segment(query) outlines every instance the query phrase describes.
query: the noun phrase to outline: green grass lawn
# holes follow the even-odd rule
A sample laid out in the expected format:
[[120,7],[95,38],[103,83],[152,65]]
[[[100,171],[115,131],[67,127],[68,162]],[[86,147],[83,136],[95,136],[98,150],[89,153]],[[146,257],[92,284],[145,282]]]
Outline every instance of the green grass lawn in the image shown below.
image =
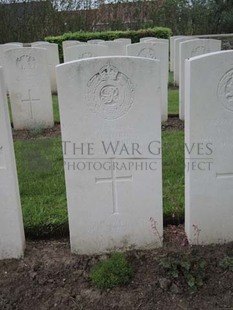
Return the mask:
[[[21,198],[26,235],[34,238],[39,237],[60,236],[68,233],[68,220],[65,187],[63,162],[61,142],[61,137],[53,138],[38,138],[27,140],[19,140],[15,141],[15,149]],[[173,218],[177,221],[182,221],[184,214],[184,154],[183,145],[184,135],[183,131],[173,130],[175,131],[163,131],[162,135],[163,149],[163,188],[164,214],[165,220]],[[169,113],[178,113],[178,90],[173,89],[169,91]],[[59,116],[57,96],[53,96],[54,114],[55,121],[59,122]]]
[[62,150],[60,138],[39,138],[41,139],[21,140],[17,140],[15,143],[15,149],[19,183],[25,228],[27,233],[34,237],[41,236],[45,237],[47,235],[57,230],[62,229],[67,225],[67,214],[65,188]]
[[54,119],[55,122],[60,122],[59,112],[58,101],[58,97],[55,95],[52,96],[53,103]]
[[[173,115],[179,113],[179,90],[178,88],[171,87],[168,91],[168,112],[171,116],[172,113]],[[173,73],[171,72],[169,72],[169,85],[173,85]]]
[[169,72],[168,81],[169,85],[173,85],[173,81],[174,83],[173,78],[173,72]]
[[162,131],[162,151],[163,159],[162,163],[163,169],[163,198],[164,218],[175,218],[177,222],[182,221],[184,214],[184,132],[179,130],[175,131]]
[[168,112],[171,116],[171,114],[175,115],[173,114],[179,114],[179,90],[177,89],[170,89],[168,93]]

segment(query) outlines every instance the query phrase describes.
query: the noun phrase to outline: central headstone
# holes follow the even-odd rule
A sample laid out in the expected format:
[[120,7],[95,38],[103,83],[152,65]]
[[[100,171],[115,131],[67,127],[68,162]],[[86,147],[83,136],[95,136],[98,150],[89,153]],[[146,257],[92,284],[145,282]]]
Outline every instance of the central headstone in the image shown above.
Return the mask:
[[[73,253],[87,254],[100,253],[119,249],[140,248],[153,248],[161,245],[162,239],[162,187],[161,164],[161,117],[159,61],[133,57],[103,57],[82,60],[57,66],[58,92],[60,107],[62,135],[70,229],[71,247]],[[156,223],[156,230],[151,225],[151,219]]]

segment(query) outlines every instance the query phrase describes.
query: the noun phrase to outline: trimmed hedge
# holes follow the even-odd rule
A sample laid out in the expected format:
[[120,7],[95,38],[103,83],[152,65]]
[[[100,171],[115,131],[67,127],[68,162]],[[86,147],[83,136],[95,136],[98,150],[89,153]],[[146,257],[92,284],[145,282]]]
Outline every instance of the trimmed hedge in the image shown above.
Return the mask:
[[119,38],[131,38],[132,43],[136,43],[140,41],[140,38],[147,37],[154,37],[168,39],[172,34],[171,28],[157,27],[154,28],[143,29],[135,31],[133,30],[125,31],[116,31],[94,32],[84,32],[66,33],[60,36],[50,36],[45,38],[45,41],[58,44],[59,47],[60,59],[62,59],[62,42],[66,40],[76,40],[84,42],[94,39],[100,39],[108,41],[109,40],[113,40]]

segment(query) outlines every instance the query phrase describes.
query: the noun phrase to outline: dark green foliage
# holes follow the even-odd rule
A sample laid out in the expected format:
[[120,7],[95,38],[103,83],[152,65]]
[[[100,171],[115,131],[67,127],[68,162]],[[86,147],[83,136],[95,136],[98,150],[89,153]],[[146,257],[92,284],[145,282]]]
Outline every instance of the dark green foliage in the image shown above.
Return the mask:
[[44,36],[48,35],[50,32],[49,30],[56,27],[56,12],[53,7],[52,2],[48,0],[40,1],[23,1],[13,0],[9,1],[5,0],[0,1],[0,43],[13,42],[32,42],[38,40],[42,40]]
[[132,269],[126,258],[124,254],[120,253],[115,253],[111,255],[111,257],[105,260],[101,261],[95,266],[91,269],[90,276],[92,283],[96,286],[101,289],[114,288],[112,287],[128,284],[132,276]]
[[170,254],[168,257],[161,259],[160,265],[161,265],[169,276],[174,279],[178,279],[180,281],[184,280],[190,289],[195,290],[202,286],[205,278],[205,268],[206,264],[205,260],[197,258],[194,256],[190,256],[182,254]]
[[172,34],[171,29],[162,27],[156,27],[154,28],[143,29],[135,31],[133,30],[125,31],[114,31],[92,32],[74,32],[66,33],[60,36],[54,36],[46,37],[45,40],[49,42],[58,44],[59,48],[60,58],[62,61],[62,42],[66,40],[76,40],[84,42],[94,39],[111,40],[124,37],[125,38],[130,38],[133,43],[139,42],[140,38],[147,37],[152,37],[163,38],[168,39]]
[[30,130],[30,134],[32,137],[36,137],[43,134],[45,130],[43,127],[37,126],[39,127],[35,127]]
[[225,258],[221,260],[219,264],[223,269],[233,271],[233,257],[226,256]]
[[[164,27],[168,27],[172,30],[174,35],[178,34],[191,35],[221,33],[231,33],[233,28],[233,11],[232,0],[174,0],[152,1],[115,1],[111,3],[100,1],[77,1],[71,0],[67,1],[49,0],[28,1],[10,0],[2,0],[0,4],[0,43],[13,42],[17,41],[25,43],[40,40],[47,36],[54,36],[67,33],[67,38],[75,32],[81,33],[85,35],[85,31],[106,31],[100,33],[104,35],[107,30],[117,30],[116,35],[120,31],[129,29],[133,30],[137,30],[141,28],[156,27],[163,32]],[[137,42],[138,36],[134,39],[134,34],[132,34],[133,43]],[[96,38],[95,34],[89,38]],[[83,37],[80,41],[87,41]],[[159,33],[157,37],[161,37]]]

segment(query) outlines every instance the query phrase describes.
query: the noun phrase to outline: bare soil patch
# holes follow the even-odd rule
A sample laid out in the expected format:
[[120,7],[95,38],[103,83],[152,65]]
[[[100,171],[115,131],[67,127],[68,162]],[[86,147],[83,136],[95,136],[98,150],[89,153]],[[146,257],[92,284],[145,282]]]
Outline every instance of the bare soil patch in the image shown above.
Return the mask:
[[181,120],[180,120],[178,116],[174,115],[175,116],[170,116],[168,119],[168,121],[163,123],[162,126],[162,130],[184,130],[184,122]]
[[[178,232],[183,230],[182,226],[176,229],[168,227],[165,232],[165,244],[163,248],[149,251],[131,251],[126,254],[133,267],[134,275],[130,284],[126,286],[103,291],[93,287],[89,279],[90,268],[100,260],[108,256],[88,256],[70,255],[69,239],[32,241],[28,241],[24,259],[0,261],[0,309],[18,309],[22,310],[41,309],[58,309],[62,310],[83,309],[88,310],[99,309],[103,310],[116,309],[126,310],[139,309],[147,310],[162,309],[176,310],[181,309],[206,309],[210,310],[219,309],[233,309],[233,272],[229,270],[223,270],[219,265],[219,261],[227,255],[233,257],[233,243],[214,246],[200,246],[192,247],[181,244],[182,236]],[[206,278],[203,286],[194,292],[189,289],[182,279],[171,280],[159,263],[161,259],[172,253],[190,253],[196,257],[204,259],[206,263]]]

